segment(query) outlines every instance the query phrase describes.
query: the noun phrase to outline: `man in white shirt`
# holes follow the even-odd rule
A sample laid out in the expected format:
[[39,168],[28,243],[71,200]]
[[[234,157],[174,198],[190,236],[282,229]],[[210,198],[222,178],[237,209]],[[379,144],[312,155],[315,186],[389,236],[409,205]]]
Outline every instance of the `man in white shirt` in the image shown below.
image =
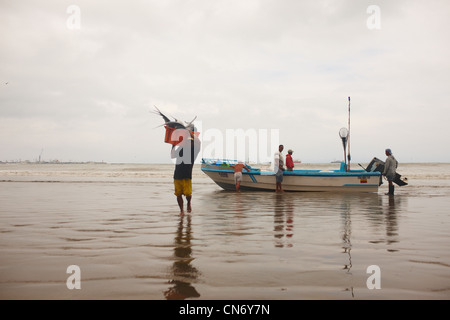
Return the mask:
[[285,192],[282,188],[283,175],[284,167],[284,162],[282,152],[284,148],[284,146],[283,145],[279,145],[279,151],[274,153],[274,171],[276,175],[276,192]]

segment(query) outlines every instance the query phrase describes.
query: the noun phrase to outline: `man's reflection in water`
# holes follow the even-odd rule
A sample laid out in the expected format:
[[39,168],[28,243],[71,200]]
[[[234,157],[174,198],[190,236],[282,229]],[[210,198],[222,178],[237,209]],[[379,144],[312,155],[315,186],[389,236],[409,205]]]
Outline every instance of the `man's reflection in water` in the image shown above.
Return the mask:
[[[390,196],[388,200],[388,207],[386,217],[386,243],[389,245],[394,244],[398,242],[398,220],[397,213],[401,204],[401,197],[396,197]],[[399,251],[389,247],[388,251],[392,252]]]
[[376,202],[374,199],[373,204],[367,203],[366,207],[371,209],[367,211],[367,217],[370,224],[373,227],[377,230],[381,227],[385,227],[385,235],[374,234],[374,238],[368,241],[373,244],[384,244],[391,245],[385,249],[390,252],[395,252],[399,249],[393,245],[399,242],[399,217],[398,213],[401,212],[402,202],[406,199],[399,196],[382,197],[377,195]]
[[[192,255],[191,241],[192,237],[191,220],[191,215],[184,215],[180,217],[180,221],[177,230],[175,239],[174,257],[175,261],[172,266],[171,271],[173,278],[170,282],[173,286],[169,287],[164,293],[167,300],[182,300],[188,298],[196,298],[201,296],[191,284],[193,282],[197,279],[199,272],[196,268],[191,265],[191,263],[194,259]],[[184,221],[186,218],[186,226],[184,226]]]
[[294,210],[292,200],[292,198],[287,196],[283,197],[283,194],[275,194],[274,219],[274,227],[275,247],[283,248],[284,247],[293,247],[292,238],[294,230]]

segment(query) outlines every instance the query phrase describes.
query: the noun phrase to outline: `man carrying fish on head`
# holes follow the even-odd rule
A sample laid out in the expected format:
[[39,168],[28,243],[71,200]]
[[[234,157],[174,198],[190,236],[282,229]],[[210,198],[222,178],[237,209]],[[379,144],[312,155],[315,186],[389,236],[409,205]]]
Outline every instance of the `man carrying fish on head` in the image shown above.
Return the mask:
[[184,204],[183,195],[185,196],[187,203],[187,211],[189,214],[192,210],[191,202],[192,196],[192,172],[195,161],[200,151],[201,143],[197,135],[196,129],[193,123],[194,119],[188,123],[183,123],[175,119],[175,121],[171,121],[156,108],[158,112],[154,112],[162,116],[165,121],[166,131],[170,132],[167,142],[172,144],[171,154],[171,158],[175,159],[174,182],[174,187],[178,205],[180,209],[180,215],[184,215]]

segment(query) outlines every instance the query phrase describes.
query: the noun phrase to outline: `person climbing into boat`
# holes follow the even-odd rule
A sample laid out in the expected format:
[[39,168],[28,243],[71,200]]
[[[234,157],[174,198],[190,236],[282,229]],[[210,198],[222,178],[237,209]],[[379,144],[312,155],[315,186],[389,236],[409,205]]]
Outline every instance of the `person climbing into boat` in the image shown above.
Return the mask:
[[286,156],[286,163],[287,171],[293,171],[294,165],[293,159],[292,158],[293,150],[289,149],[288,152],[288,154]]
[[279,147],[278,152],[275,152],[274,157],[274,170],[276,177],[276,192],[285,192],[282,188],[283,177],[284,165],[283,157],[282,152],[284,150],[284,146],[283,145],[279,145]]
[[234,168],[234,175],[236,188],[236,192],[240,192],[240,186],[242,179],[242,173],[243,169],[245,169],[250,172],[250,168],[245,165],[242,161],[240,161],[236,164],[231,166]]
[[387,195],[394,195],[394,186],[393,181],[396,175],[396,170],[398,166],[398,162],[392,154],[391,148],[390,150],[389,148],[384,151],[387,157],[387,158],[385,162],[384,170],[382,174],[385,176],[388,181],[389,185],[389,192],[385,194]]
[[183,129],[176,129],[179,130],[188,131],[183,133],[183,139],[178,145],[172,145],[171,158],[176,160],[174,174],[174,187],[177,200],[180,210],[180,215],[184,215],[184,207],[183,194],[186,198],[187,202],[187,211],[189,214],[192,210],[191,204],[192,192],[192,172],[195,160],[199,154],[201,143],[197,136],[191,131]]

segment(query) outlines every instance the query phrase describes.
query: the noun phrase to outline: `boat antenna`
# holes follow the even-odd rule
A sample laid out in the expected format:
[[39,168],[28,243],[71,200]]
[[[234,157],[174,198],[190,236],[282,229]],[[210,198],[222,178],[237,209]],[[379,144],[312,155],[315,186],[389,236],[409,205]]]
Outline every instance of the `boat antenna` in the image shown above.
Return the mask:
[[348,134],[347,138],[348,150],[347,159],[348,157],[348,166],[347,168],[349,172],[350,170],[350,163],[351,159],[350,150],[350,100],[351,100],[349,95],[348,100]]

